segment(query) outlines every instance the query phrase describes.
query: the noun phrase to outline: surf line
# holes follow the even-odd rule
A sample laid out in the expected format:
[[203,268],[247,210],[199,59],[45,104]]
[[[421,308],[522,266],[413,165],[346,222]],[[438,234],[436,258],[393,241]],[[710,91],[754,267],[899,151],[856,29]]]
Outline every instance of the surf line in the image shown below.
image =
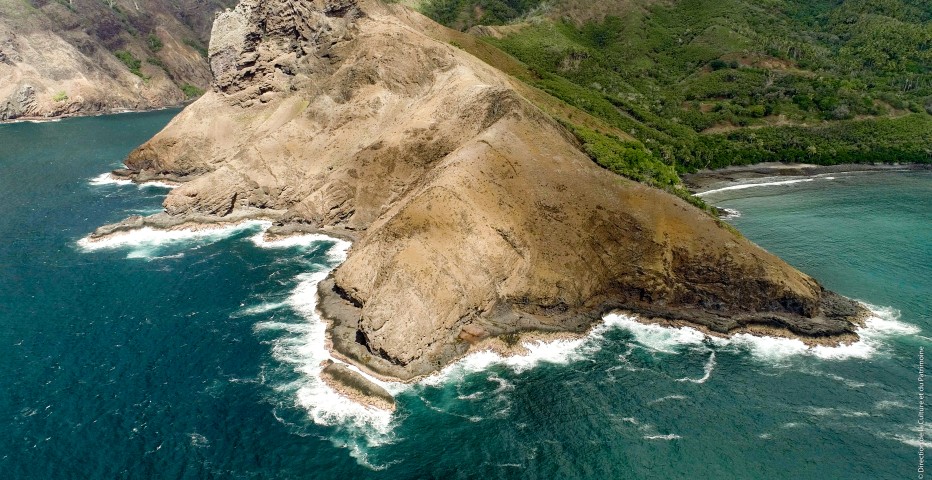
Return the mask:
[[[812,182],[816,180],[816,178],[805,178],[801,179],[797,179],[771,182],[749,183],[734,185],[706,191],[694,194],[695,196],[700,197],[720,192],[727,191],[740,190],[758,187],[787,185],[801,183]],[[835,179],[833,177],[822,177],[822,179],[829,180]]]

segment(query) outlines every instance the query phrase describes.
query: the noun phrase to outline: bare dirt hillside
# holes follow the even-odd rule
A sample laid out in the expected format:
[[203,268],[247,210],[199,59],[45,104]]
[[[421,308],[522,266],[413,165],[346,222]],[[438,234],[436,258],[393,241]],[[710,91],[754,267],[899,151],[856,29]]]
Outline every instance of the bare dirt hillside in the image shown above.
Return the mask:
[[0,121],[26,117],[52,117],[160,107],[180,104],[209,86],[211,77],[205,56],[210,29],[215,13],[236,1],[102,0],[0,0]]

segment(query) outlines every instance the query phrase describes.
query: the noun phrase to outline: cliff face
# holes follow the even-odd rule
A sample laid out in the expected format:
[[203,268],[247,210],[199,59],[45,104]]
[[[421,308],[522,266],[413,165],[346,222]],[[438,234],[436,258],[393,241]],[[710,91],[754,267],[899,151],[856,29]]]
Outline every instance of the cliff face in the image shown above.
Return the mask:
[[153,108],[183,103],[197,88],[206,89],[212,79],[206,60],[196,47],[206,45],[214,13],[236,1],[152,0],[144,2],[129,0],[106,2],[95,0],[72,0],[65,2],[38,0],[22,1],[0,0],[0,121],[26,117],[52,117],[68,115],[100,113],[119,110]]
[[194,218],[216,221],[259,210],[287,225],[342,233],[356,238],[348,258],[321,287],[321,308],[332,324],[333,349],[375,373],[405,379],[433,372],[487,337],[528,330],[583,331],[610,309],[625,309],[653,317],[687,322],[723,333],[767,327],[773,331],[820,339],[851,338],[858,308],[676,197],[617,176],[595,165],[561,126],[517,93],[512,79],[453,46],[428,37],[429,20],[398,5],[387,5],[377,0],[244,0],[235,10],[221,15],[214,26],[209,59],[216,79],[213,90],[183,111],[165,130],[128,157],[126,174],[140,180],[168,178],[185,183],[169,195],[161,221],[181,222]]

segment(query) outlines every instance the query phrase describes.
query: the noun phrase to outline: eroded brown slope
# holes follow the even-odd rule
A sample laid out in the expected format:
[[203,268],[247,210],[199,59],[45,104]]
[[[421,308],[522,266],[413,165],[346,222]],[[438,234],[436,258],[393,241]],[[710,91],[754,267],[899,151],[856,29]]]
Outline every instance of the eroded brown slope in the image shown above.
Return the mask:
[[[205,60],[195,47],[206,42],[215,12],[236,2],[229,0],[116,0],[104,2],[99,0],[0,0],[0,121],[22,118],[49,117],[103,113],[127,109],[146,109],[180,104],[189,97],[182,87],[188,85],[205,89],[212,80]],[[140,62],[139,75],[134,74],[114,53],[127,52]]]
[[724,334],[761,324],[805,337],[823,339],[851,338],[858,309],[775,257],[717,224],[712,218],[669,194],[621,178],[595,165],[560,126],[517,93],[511,79],[464,52],[426,36],[416,26],[425,20],[409,11],[374,0],[247,0],[216,22],[210,51],[216,88],[179,115],[165,130],[129,157],[127,173],[138,179],[169,178],[186,182],[165,200],[166,212],[153,223],[180,223],[195,217],[215,221],[262,212],[285,224],[346,234],[356,240],[347,260],[321,288],[322,310],[331,321],[334,350],[373,372],[406,380],[435,371],[486,337],[527,330],[582,331],[611,309],[623,308],[650,316],[687,321]]

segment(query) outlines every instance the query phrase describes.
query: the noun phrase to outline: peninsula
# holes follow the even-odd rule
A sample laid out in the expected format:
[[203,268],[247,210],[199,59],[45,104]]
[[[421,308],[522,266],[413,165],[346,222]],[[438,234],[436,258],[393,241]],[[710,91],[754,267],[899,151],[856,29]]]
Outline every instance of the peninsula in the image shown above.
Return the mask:
[[313,231],[348,238],[355,242],[346,259],[319,288],[321,314],[330,324],[331,346],[337,357],[379,377],[409,381],[436,371],[490,339],[530,332],[584,332],[610,311],[625,310],[648,320],[690,325],[721,335],[746,332],[796,337],[815,345],[854,341],[864,310],[858,304],[824,289],[818,282],[755,245],[704,210],[663,189],[628,179],[600,166],[567,119],[599,135],[622,139],[628,135],[546,95],[466,51],[455,39],[464,38],[403,5],[375,0],[245,0],[216,19],[208,52],[214,83],[205,95],[181,112],[164,130],[129,156],[125,169],[113,173],[137,181],[168,180],[182,184],[167,196],[162,214],[100,229],[97,237],[140,226],[171,227],[228,223],[255,217],[271,218],[280,232]]

